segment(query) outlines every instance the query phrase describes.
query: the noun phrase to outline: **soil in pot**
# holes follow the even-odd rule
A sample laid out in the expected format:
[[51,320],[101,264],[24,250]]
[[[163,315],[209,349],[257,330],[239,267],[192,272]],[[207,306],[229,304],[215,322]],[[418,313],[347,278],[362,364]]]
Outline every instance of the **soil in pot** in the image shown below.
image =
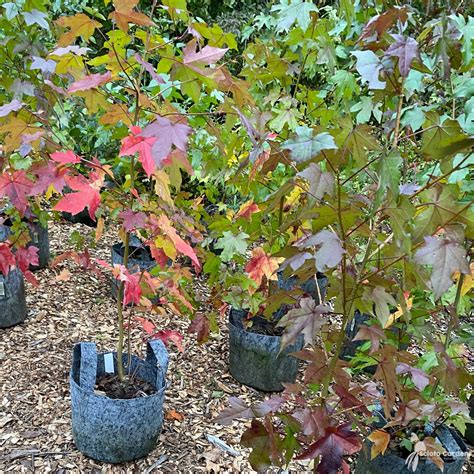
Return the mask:
[[284,329],[277,326],[278,322],[277,320],[273,319],[270,320],[262,316],[255,316],[250,319],[250,325],[246,327],[247,331],[252,333],[270,336],[275,336],[280,337],[283,335]]
[[96,383],[95,392],[97,394],[103,394],[107,397],[113,399],[131,399],[151,395],[157,392],[154,386],[147,381],[136,375],[128,377],[122,382],[116,374],[104,374],[98,378]]
[[323,274],[319,272],[316,273],[316,279],[313,277],[301,282],[299,280],[296,276],[290,276],[288,277],[284,275],[283,271],[277,271],[278,282],[278,286],[281,290],[292,291],[298,286],[304,293],[310,295],[319,305],[320,301],[319,294],[323,300],[327,290],[328,282],[327,277]]

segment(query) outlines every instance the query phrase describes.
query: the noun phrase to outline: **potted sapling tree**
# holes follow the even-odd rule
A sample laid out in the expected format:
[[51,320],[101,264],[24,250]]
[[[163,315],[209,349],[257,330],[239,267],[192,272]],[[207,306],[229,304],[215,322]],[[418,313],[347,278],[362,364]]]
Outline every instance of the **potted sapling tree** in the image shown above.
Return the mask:
[[[277,189],[266,202],[269,208],[290,209],[273,232],[274,236],[289,229],[298,237],[288,242],[293,251],[283,255],[297,272],[309,259],[328,279],[325,310],[307,311],[316,304],[304,298],[279,321],[285,330],[283,347],[303,334],[309,346],[294,355],[307,363],[302,381],[286,385],[284,392],[254,406],[234,397],[218,419],[226,425],[236,418],[253,419],[240,441],[252,450],[249,460],[256,470],[263,471],[271,466],[288,466],[291,460],[305,464],[301,468],[324,474],[343,472],[379,473],[389,469],[398,472],[462,472],[467,450],[452,428],[462,431],[469,420],[465,393],[473,379],[469,374],[467,340],[458,336],[461,296],[466,292],[463,280],[470,278],[470,249],[472,245],[472,191],[456,173],[466,173],[474,143],[463,118],[466,81],[461,72],[470,67],[472,56],[457,56],[458,62],[442,53],[447,31],[456,31],[449,44],[460,53],[463,18],[426,18],[424,11],[395,7],[382,12],[355,6],[349,22],[333,8],[327,18],[309,10],[292,23],[286,16],[286,10],[277,6],[267,22],[275,34],[248,45],[243,69],[260,104],[280,136],[272,142],[272,152],[259,163],[237,163],[243,168],[248,165],[256,181]],[[356,365],[341,359],[347,328],[356,313],[371,315],[355,334],[355,340],[367,341],[358,350],[375,362],[376,370],[370,380],[353,369]],[[269,57],[286,71],[278,83],[269,84],[262,69]],[[409,340],[406,348],[394,343],[392,329],[396,326],[402,341]],[[283,161],[287,167],[283,185],[277,175]],[[318,79],[317,91],[313,86],[316,71]],[[362,32],[354,43],[354,31]],[[408,20],[420,18],[416,25]],[[299,71],[294,80],[291,71]]]
[[[62,31],[57,46],[47,57],[68,67],[57,67],[47,83],[71,107],[84,107],[121,141],[117,168],[97,159],[80,156],[62,144],[62,150],[50,155],[49,160],[55,162],[54,175],[61,171],[61,189],[54,188],[61,196],[52,209],[77,215],[87,209],[90,219],[95,220],[98,207],[112,220],[119,222],[118,258],[109,263],[101,260],[94,262],[86,251],[80,255],[70,251],[55,260],[71,257],[89,267],[102,266],[118,284],[116,301],[118,341],[116,352],[98,352],[93,342],[78,343],[74,349],[70,377],[73,437],[77,448],[86,455],[104,462],[119,463],[145,456],[155,447],[162,425],[168,355],[163,340],[179,340],[174,331],[151,331],[149,317],[133,316],[140,309],[164,311],[152,303],[156,297],[174,313],[194,311],[188,283],[192,274],[178,263],[177,256],[188,257],[197,273],[201,268],[194,249],[179,234],[193,235],[191,223],[177,205],[172,193],[179,192],[182,172],[193,172],[185,154],[192,129],[187,121],[193,117],[184,110],[194,101],[197,105],[201,95],[218,88],[228,89],[231,76],[216,64],[228,48],[202,44],[203,37],[187,25],[190,20],[188,13],[153,4],[148,16],[121,2],[114,2],[115,8],[109,17],[117,28],[104,34],[100,22],[81,14],[56,20]],[[145,360],[123,350],[133,323],[141,323],[149,333]],[[174,42],[163,41],[153,20],[158,8],[178,22],[184,33]],[[76,21],[86,21],[90,27],[81,37],[85,45],[95,32],[107,39],[93,56],[87,58],[88,49],[75,44],[78,37],[73,26]],[[148,251],[146,266],[134,265],[135,253],[144,249]],[[173,82],[167,83],[162,75],[170,73]],[[104,188],[105,177],[115,185]],[[188,40],[185,49],[180,46],[185,36]],[[85,64],[98,68],[92,73]],[[98,224],[96,235],[100,238],[101,228]],[[203,23],[200,28],[210,29]]]

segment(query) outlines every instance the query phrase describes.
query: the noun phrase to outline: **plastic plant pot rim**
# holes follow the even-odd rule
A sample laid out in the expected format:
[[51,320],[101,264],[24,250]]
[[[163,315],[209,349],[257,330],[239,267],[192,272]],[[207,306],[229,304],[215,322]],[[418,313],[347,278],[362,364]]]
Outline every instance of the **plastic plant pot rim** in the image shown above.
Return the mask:
[[[146,365],[161,372],[163,384],[159,389],[155,387],[156,392],[145,397],[141,397],[130,399],[114,399],[101,395],[96,394],[96,393],[82,387],[74,380],[72,367],[69,374],[70,384],[72,385],[85,396],[92,398],[103,400],[106,399],[108,403],[114,403],[118,405],[124,405],[130,407],[141,404],[143,400],[148,400],[154,397],[157,397],[162,395],[171,384],[164,378],[163,369],[159,366],[155,366],[147,362],[147,361],[136,356],[131,356],[142,364]],[[101,353],[97,353],[97,357],[108,353],[106,351]],[[128,354],[124,354],[125,357]]]
[[280,341],[281,341],[282,337],[283,336],[270,335],[255,333],[249,330],[243,325],[243,321],[244,317],[241,318],[241,320],[242,324],[240,325],[234,323],[234,318],[232,314],[234,312],[245,312],[247,316],[249,313],[248,311],[241,309],[236,309],[231,307],[229,314],[229,324],[230,324],[237,329],[242,330],[248,333],[253,334],[260,337],[269,338],[267,339],[275,342]]

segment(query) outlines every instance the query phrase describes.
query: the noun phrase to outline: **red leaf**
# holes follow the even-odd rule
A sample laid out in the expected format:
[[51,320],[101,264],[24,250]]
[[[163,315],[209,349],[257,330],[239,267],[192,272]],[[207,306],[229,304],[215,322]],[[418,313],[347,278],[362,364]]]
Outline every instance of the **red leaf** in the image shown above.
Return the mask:
[[266,253],[260,246],[252,250],[252,257],[250,261],[246,264],[245,270],[249,275],[249,277],[255,281],[259,287],[260,286],[264,275],[267,279],[271,279],[278,268],[278,263],[277,259]]
[[33,185],[33,182],[27,178],[25,171],[15,171],[11,174],[6,172],[0,175],[0,197],[8,197],[13,205],[22,213],[26,211],[28,204],[27,199],[26,199]]
[[172,342],[177,348],[180,352],[184,352],[184,348],[182,344],[183,339],[183,335],[177,331],[171,330],[160,330],[153,335],[153,339],[160,339],[164,344],[168,345],[169,342]]
[[92,183],[81,177],[67,177],[67,183],[71,189],[77,192],[67,194],[58,202],[53,210],[69,212],[73,215],[80,213],[88,206],[91,219],[96,220],[95,215],[100,203],[100,194],[99,190],[103,180],[102,178],[99,183],[97,181]]
[[157,139],[156,137],[146,137],[141,134],[142,132],[141,128],[133,125],[130,129],[132,134],[122,139],[122,146],[120,150],[119,156],[129,156],[138,153],[139,155],[139,159],[148,177],[152,175],[156,168],[156,164],[152,156],[152,148]]
[[56,162],[65,164],[68,163],[80,163],[81,159],[80,157],[73,152],[69,150],[70,151],[62,152],[57,152],[50,154],[51,159]]
[[124,287],[123,304],[127,305],[131,303],[135,304],[139,304],[142,293],[140,285],[140,273],[132,273],[123,265],[114,265],[113,273],[116,279],[124,282]]
[[86,76],[79,80],[71,84],[67,90],[68,93],[72,93],[74,92],[87,90],[98,87],[98,86],[107,82],[111,79],[111,73],[110,71],[104,74],[94,74]]
[[318,466],[316,472],[323,474],[337,474],[341,469],[343,461],[343,456],[353,454],[361,449],[362,445],[359,438],[358,434],[350,430],[350,423],[342,424],[336,427],[327,427],[324,436],[314,443],[302,454],[295,458],[299,460],[321,458]]
[[252,201],[254,200],[252,200],[242,205],[239,211],[236,215],[236,218],[243,218],[249,220],[253,214],[260,211],[259,206]]
[[11,251],[10,246],[5,243],[0,243],[0,271],[4,276],[8,275],[9,271],[16,266],[16,260],[14,255]]
[[29,269],[30,265],[39,265],[39,260],[38,253],[39,249],[34,246],[30,246],[26,248],[21,248],[17,249],[16,254],[17,265],[20,270],[25,274]]
[[136,316],[135,318],[134,316],[134,320],[139,323],[145,332],[150,336],[151,336],[155,333],[156,327],[154,323],[150,321],[145,318]]
[[365,416],[370,416],[370,413],[362,401],[359,400],[344,387],[338,384],[333,386],[336,393],[340,398],[342,406],[347,409],[353,408],[355,412],[356,411],[362,412]]
[[188,331],[191,333],[197,333],[197,341],[201,344],[207,341],[210,331],[210,324],[209,320],[205,314],[199,313],[195,317],[192,321],[189,327]]
[[132,231],[134,229],[143,227],[145,223],[146,219],[146,214],[142,212],[135,212],[130,209],[125,210],[119,213],[119,217],[124,220],[123,225],[124,229],[128,232]]
[[45,165],[33,168],[33,172],[37,175],[37,181],[31,189],[28,195],[33,196],[41,194],[47,190],[49,186],[53,186],[58,193],[61,193],[66,185],[65,176],[69,171],[67,168],[60,165],[56,165],[50,161]]

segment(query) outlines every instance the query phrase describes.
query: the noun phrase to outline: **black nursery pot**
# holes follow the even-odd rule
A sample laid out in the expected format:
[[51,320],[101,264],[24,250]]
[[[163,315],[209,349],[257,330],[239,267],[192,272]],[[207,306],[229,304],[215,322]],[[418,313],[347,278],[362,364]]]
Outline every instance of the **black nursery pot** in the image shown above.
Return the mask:
[[24,279],[22,273],[16,268],[9,272],[7,276],[0,274],[0,328],[7,328],[23,322],[26,318],[27,314]]
[[[323,274],[317,271],[316,278],[317,279],[311,278],[304,282],[299,285],[302,291],[310,295],[314,299],[317,304],[320,304],[319,293],[323,299],[326,294],[328,283],[328,278]],[[277,272],[278,282],[278,287],[283,290],[290,291],[294,290],[298,285],[298,279],[296,276],[284,277],[282,270]],[[315,285],[317,280],[317,286]]]
[[[353,339],[361,328],[371,317],[370,315],[360,312],[356,310],[353,318],[346,327],[345,332],[345,341],[342,347],[340,357],[341,359],[349,361],[356,355],[358,348],[366,341],[360,340],[354,341]],[[374,365],[366,367],[363,370],[368,373],[374,374],[376,370],[376,362],[374,359]],[[390,329],[396,338],[400,339],[400,328],[394,327]],[[399,350],[405,350],[408,348],[408,344],[404,342],[399,342]]]
[[[43,227],[40,223],[27,221],[27,225],[29,230],[30,241],[27,246],[34,246],[38,248],[38,258],[39,262],[38,265],[31,265],[30,270],[38,270],[47,267],[50,257],[50,248],[48,227]],[[11,225],[9,219],[0,226],[0,242],[5,240],[11,235]]]
[[[147,355],[145,360],[131,356],[131,372],[153,385],[157,392],[147,396],[131,399],[113,399],[94,393],[97,378],[107,373],[117,373],[117,353],[97,354],[95,343],[82,343],[75,345],[70,380],[72,412],[72,431],[75,444],[79,451],[91,458],[102,462],[115,463],[127,462],[146,456],[155,448],[163,424],[163,407],[166,384],[165,376],[168,364],[168,354],[161,340],[153,340],[147,344]],[[124,364],[128,359],[128,354],[123,354]]]
[[[474,446],[474,423],[467,423],[466,426],[466,431],[464,437],[467,442],[472,446]],[[470,418],[474,420],[474,395],[471,395],[468,402]]]
[[84,209],[84,210],[74,215],[70,213],[66,212],[61,212],[62,217],[66,220],[72,223],[78,223],[83,224],[90,227],[97,227],[97,222],[92,219],[91,218],[87,209]]
[[[367,441],[359,455],[354,474],[381,474],[385,473],[402,474],[440,474],[440,469],[429,459],[420,461],[415,471],[409,470],[406,464],[406,459],[392,452],[388,452],[384,455],[379,455],[371,461],[370,450],[371,443]],[[467,457],[467,447],[454,430],[442,425],[436,430],[436,438],[449,454],[451,455],[444,460],[444,465],[443,474],[460,474]]]
[[[135,272],[150,270],[156,265],[147,247],[143,245],[141,241],[133,235],[130,240],[130,255],[127,266],[130,271]],[[112,265],[117,264],[123,264],[124,260],[124,245],[121,243],[115,243],[111,249],[111,261]],[[112,280],[111,288],[112,296],[116,299],[117,297],[119,284],[116,279]]]
[[238,310],[231,308],[229,316],[229,366],[231,375],[239,382],[262,391],[269,392],[282,391],[284,388],[283,383],[294,383],[298,372],[299,360],[289,354],[303,349],[304,340],[301,334],[295,343],[287,347],[279,354],[281,342],[281,337],[255,333],[245,329],[243,322],[249,312],[242,310]]

